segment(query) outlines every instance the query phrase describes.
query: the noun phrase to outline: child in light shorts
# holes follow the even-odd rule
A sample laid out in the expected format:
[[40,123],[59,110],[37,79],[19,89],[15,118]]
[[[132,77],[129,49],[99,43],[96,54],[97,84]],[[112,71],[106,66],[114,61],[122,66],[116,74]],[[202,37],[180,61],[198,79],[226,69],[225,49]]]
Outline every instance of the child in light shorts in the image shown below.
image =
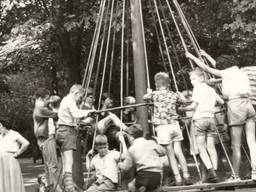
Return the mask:
[[[169,88],[170,79],[167,73],[160,72],[155,75],[155,79],[156,91],[148,90],[146,95],[144,97],[145,100],[149,100],[153,101],[154,105],[153,119],[152,119],[157,135],[158,143],[165,147],[170,165],[172,169],[176,181],[176,185],[181,185],[185,184],[186,185],[191,184],[190,177],[188,170],[187,165],[181,146],[181,141],[183,140],[183,136],[178,122],[177,120],[178,116],[176,110],[176,105],[181,99],[181,95],[177,93],[170,91]],[[176,158],[176,156],[181,166],[182,174],[183,172],[184,184],[182,178],[180,174]]]

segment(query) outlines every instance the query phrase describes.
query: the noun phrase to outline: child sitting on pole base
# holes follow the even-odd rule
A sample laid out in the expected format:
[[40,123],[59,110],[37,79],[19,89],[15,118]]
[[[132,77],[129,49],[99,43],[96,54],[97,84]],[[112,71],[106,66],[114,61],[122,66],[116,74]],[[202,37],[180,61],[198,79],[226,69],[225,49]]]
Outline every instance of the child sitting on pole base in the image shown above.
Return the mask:
[[56,142],[60,148],[63,164],[63,176],[64,192],[77,192],[78,190],[72,178],[73,154],[76,149],[77,138],[78,134],[76,120],[80,119],[88,116],[96,110],[81,110],[78,108],[78,104],[84,96],[85,89],[80,85],[76,84],[71,87],[68,95],[62,99],[58,113],[58,128],[56,131]]
[[195,110],[193,117],[193,123],[195,130],[196,139],[198,146],[199,154],[208,172],[205,182],[214,183],[218,181],[216,173],[218,160],[216,151],[215,146],[215,142],[216,128],[214,116],[215,108],[215,104],[218,102],[224,105],[224,102],[217,94],[214,89],[208,86],[205,82],[204,73],[198,69],[193,70],[195,71],[190,72],[190,79],[193,86],[194,86],[192,99],[193,103],[186,107],[179,107],[179,111],[191,111]]
[[160,72],[155,75],[154,80],[155,78],[156,91],[148,90],[148,93],[144,96],[144,100],[149,100],[153,101],[154,105],[154,111],[152,120],[156,130],[157,134],[158,143],[165,147],[167,154],[168,160],[173,172],[176,181],[176,185],[183,185],[182,177],[181,177],[176,158],[176,156],[181,167],[185,186],[192,184],[188,170],[187,164],[181,146],[181,142],[183,138],[182,132],[178,120],[178,115],[176,111],[176,106],[179,101],[183,101],[181,94],[175,93],[169,90],[170,79],[168,73]]
[[126,129],[128,133],[131,136],[132,144],[125,156],[125,160],[119,163],[118,165],[121,170],[129,170],[133,167],[136,167],[136,178],[128,186],[130,192],[136,192],[134,191],[145,192],[150,192],[158,190],[160,186],[161,181],[162,163],[160,157],[166,155],[166,152],[164,148],[156,143],[155,141],[151,140],[147,140],[141,136],[143,136],[143,130],[140,124],[135,124]]
[[241,148],[243,128],[245,129],[247,143],[249,147],[252,167],[251,179],[256,180],[256,150],[255,127],[255,118],[256,114],[252,104],[249,98],[251,92],[248,77],[245,72],[244,72],[236,66],[236,62],[232,56],[222,56],[218,58],[217,62],[209,55],[205,51],[201,51],[201,55],[211,62],[211,64],[217,68],[217,69],[210,67],[187,51],[186,56],[192,60],[201,68],[205,71],[211,73],[211,74],[221,78],[220,81],[215,82],[222,82],[222,90],[223,94],[228,100],[227,104],[227,108],[228,124],[231,128],[231,145],[233,153],[232,158],[233,166],[235,174],[231,176],[231,179],[239,180],[239,172],[241,157]]
[[92,151],[87,154],[86,158],[86,162],[87,170],[91,170],[89,171],[95,170],[96,172],[96,181],[85,191],[90,192],[99,192],[112,191],[117,189],[118,177],[118,164],[120,157],[120,153],[117,151],[112,150],[108,150],[108,141],[106,136],[104,135],[97,135],[95,138],[95,148],[98,153],[98,154],[93,157],[91,161],[90,162],[90,157]]

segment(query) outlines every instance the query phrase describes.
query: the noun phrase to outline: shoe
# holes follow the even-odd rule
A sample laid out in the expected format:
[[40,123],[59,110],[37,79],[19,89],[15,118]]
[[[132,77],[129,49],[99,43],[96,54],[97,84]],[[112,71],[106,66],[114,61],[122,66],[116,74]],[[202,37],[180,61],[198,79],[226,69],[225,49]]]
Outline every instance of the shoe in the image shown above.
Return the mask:
[[192,185],[193,184],[191,179],[190,178],[189,176],[188,178],[184,178],[184,185]]
[[252,170],[251,175],[251,179],[254,181],[256,181],[256,170]]
[[225,182],[238,182],[242,180],[237,176],[232,175],[227,179],[226,178]]
[[205,182],[206,183],[217,183],[218,181],[218,179],[216,173],[213,169],[206,170],[208,171],[208,172]]
[[183,186],[183,182],[181,181],[177,182],[176,180],[175,185],[176,186]]

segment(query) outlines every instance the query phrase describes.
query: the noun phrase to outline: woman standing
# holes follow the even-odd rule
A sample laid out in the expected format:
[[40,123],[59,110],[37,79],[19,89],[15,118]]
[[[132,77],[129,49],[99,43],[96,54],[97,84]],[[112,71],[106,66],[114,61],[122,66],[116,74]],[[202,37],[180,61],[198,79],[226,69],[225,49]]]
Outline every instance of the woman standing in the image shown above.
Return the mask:
[[17,159],[16,158],[20,155],[26,150],[29,145],[29,142],[17,132],[9,129],[7,123],[7,121],[3,120],[5,121],[0,121],[0,192],[25,192],[25,188],[23,182],[23,180],[19,163]]

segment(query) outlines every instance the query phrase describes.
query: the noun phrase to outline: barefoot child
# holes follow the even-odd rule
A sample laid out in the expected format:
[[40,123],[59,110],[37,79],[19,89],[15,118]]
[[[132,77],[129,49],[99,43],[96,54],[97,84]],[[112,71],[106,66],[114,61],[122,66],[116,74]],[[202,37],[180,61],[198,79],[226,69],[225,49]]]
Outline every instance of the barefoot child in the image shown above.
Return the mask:
[[90,192],[100,192],[111,191],[116,190],[118,181],[118,162],[120,158],[120,153],[117,151],[112,150],[108,150],[108,141],[106,136],[104,135],[97,135],[95,139],[95,148],[98,153],[98,154],[93,157],[91,161],[90,160],[88,154],[86,160],[87,170],[95,170],[96,172],[96,181],[85,191]]
[[189,53],[185,53],[187,57],[195,62],[199,67],[208,72],[216,76],[221,78],[220,81],[222,81],[222,91],[224,96],[228,99],[227,106],[228,124],[231,128],[231,142],[233,154],[232,157],[233,166],[235,174],[230,177],[234,179],[239,179],[239,170],[241,158],[241,148],[243,128],[245,129],[247,143],[249,147],[252,167],[251,178],[256,181],[256,150],[255,127],[255,111],[249,98],[250,94],[250,88],[248,76],[240,69],[234,64],[236,64],[235,60],[228,56],[225,55],[219,58],[217,62],[209,55],[205,52],[201,50],[201,54],[215,66],[219,69],[215,69],[207,66],[200,60]]
[[156,189],[160,186],[161,175],[162,169],[162,162],[159,156],[165,156],[166,151],[162,146],[158,145],[155,141],[151,140],[147,140],[142,137],[143,133],[141,125],[135,124],[126,129],[127,131],[132,138],[132,146],[128,150],[126,154],[124,162],[119,163],[118,167],[122,170],[128,170],[135,166],[136,168],[136,176],[135,180],[129,186],[130,190],[135,186],[135,190],[142,191],[152,191]]
[[183,138],[182,132],[180,128],[179,123],[177,120],[178,116],[176,110],[176,106],[177,102],[182,100],[180,95],[169,90],[169,85],[170,81],[169,74],[161,72],[155,75],[155,79],[156,91],[149,90],[147,94],[144,97],[145,100],[149,100],[153,101],[154,105],[153,122],[157,133],[158,143],[164,146],[167,152],[168,159],[174,175],[176,181],[176,185],[182,185],[182,178],[180,174],[177,161],[175,157],[175,154],[181,166],[182,171],[184,180],[184,184],[191,184],[190,177],[188,170],[187,165],[181,146],[181,142]]
[[204,73],[198,69],[190,72],[190,77],[192,85],[194,86],[192,99],[193,103],[186,107],[180,107],[179,110],[184,111],[188,111],[195,110],[193,117],[193,125],[195,129],[195,134],[200,156],[203,162],[207,169],[207,175],[206,182],[210,182],[212,183],[217,182],[217,177],[215,171],[217,168],[217,155],[215,147],[215,142],[216,128],[214,116],[215,109],[215,105],[217,101],[223,104],[224,102],[216,93],[214,89],[208,86],[204,81]]
[[63,177],[65,192],[78,192],[73,181],[72,177],[73,155],[73,151],[75,151],[77,147],[76,145],[77,139],[77,125],[76,120],[89,116],[95,110],[81,110],[78,108],[78,104],[83,97],[84,93],[84,89],[80,84],[76,84],[72,86],[68,95],[62,99],[59,110],[58,115],[58,128],[56,131],[56,141],[60,148],[63,162],[63,173],[64,173]]

